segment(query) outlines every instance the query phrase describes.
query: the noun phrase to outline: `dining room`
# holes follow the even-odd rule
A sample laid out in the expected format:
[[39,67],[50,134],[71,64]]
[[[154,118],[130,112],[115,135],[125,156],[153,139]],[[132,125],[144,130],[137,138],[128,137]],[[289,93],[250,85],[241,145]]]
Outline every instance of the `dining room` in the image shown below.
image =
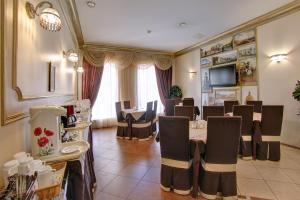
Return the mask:
[[3,0],[0,4],[0,73],[1,120],[0,133],[0,199],[140,200],[236,199],[241,200],[300,200],[300,67],[300,26],[300,0],[259,1],[251,0],[244,2],[236,0],[217,1],[201,0],[130,1],[104,0]]

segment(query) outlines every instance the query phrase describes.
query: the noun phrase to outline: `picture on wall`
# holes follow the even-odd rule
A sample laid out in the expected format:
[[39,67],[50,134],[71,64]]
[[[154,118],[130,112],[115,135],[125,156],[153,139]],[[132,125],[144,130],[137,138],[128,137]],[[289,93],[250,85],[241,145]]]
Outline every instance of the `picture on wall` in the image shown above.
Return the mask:
[[54,92],[55,90],[55,74],[56,68],[54,65],[53,67],[50,61],[49,65],[48,76],[48,91],[50,92]]
[[257,86],[243,86],[242,89],[242,103],[246,104],[246,100],[247,96],[253,99],[254,100],[258,100],[258,91]]
[[210,91],[212,91],[210,86],[209,75],[209,68],[207,67],[205,68],[201,68],[201,77],[202,93],[212,92]]
[[234,62],[237,60],[237,53],[236,51],[233,51],[229,52],[221,54],[218,55],[213,57],[213,65],[217,65],[229,63]]
[[232,38],[227,38],[225,39],[224,39],[215,43],[208,45],[200,49],[200,52],[201,58],[212,55],[223,52],[232,50],[233,48],[233,43]]
[[201,58],[200,63],[201,67],[211,67],[212,65],[212,57],[207,57],[205,58]]
[[253,42],[255,42],[255,30],[249,30],[251,31],[242,32],[235,35],[233,40],[236,47],[237,46],[247,44]]
[[250,44],[248,45],[242,46],[238,48],[238,54],[239,58],[247,57],[252,56],[256,56],[256,44]]
[[211,106],[215,104],[214,99],[214,93],[203,93],[202,96],[202,106]]
[[232,88],[227,89],[214,89],[215,95],[215,105],[223,105],[224,103],[224,101],[238,100],[240,99],[239,96],[239,92],[237,88]]
[[256,57],[249,57],[251,58],[240,59],[237,66],[240,72],[240,80],[242,85],[256,84],[257,79],[256,66]]

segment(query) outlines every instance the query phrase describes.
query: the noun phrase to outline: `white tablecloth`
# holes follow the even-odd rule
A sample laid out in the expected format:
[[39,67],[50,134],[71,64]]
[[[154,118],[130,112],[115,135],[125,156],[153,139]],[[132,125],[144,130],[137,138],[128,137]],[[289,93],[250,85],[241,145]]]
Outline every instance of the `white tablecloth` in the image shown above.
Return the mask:
[[144,115],[146,111],[145,110],[129,109],[123,109],[122,112],[123,117],[126,118],[129,113],[135,120],[137,120]]
[[[261,121],[261,113],[254,112],[253,115],[253,121]],[[233,114],[231,111],[230,113],[226,113],[226,115],[231,116],[233,116]]]
[[189,136],[190,140],[195,140],[199,141],[200,140],[204,142],[205,143],[206,143],[207,137],[207,127],[201,128],[191,128],[191,123],[190,121]]

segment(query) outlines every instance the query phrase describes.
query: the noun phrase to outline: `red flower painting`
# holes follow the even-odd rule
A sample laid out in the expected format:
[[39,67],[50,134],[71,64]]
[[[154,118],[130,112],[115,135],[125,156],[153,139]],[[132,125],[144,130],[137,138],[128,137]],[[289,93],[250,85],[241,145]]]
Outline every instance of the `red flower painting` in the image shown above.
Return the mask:
[[40,136],[42,133],[42,128],[41,127],[37,127],[36,129],[35,127],[34,134],[36,136]]
[[42,147],[46,146],[49,142],[49,141],[47,137],[43,137],[39,139],[38,140],[38,144],[41,148]]
[[46,130],[44,131],[46,135],[47,136],[49,137],[54,135],[54,132],[50,130]]

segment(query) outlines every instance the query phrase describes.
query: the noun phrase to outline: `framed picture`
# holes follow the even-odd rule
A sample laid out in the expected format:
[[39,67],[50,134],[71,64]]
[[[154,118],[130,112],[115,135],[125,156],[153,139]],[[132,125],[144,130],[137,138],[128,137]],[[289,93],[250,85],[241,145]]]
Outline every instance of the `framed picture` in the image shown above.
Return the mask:
[[212,55],[227,51],[229,51],[233,49],[233,42],[232,37],[229,37],[227,38],[212,44],[206,46],[200,49],[201,58]]
[[212,57],[207,57],[205,58],[201,58],[200,63],[201,67],[211,67],[212,65]]
[[236,100],[240,101],[240,89],[238,88],[214,88],[215,98],[215,104],[218,105],[224,105],[224,101]]
[[53,67],[50,61],[49,65],[48,76],[48,91],[50,92],[54,92],[55,90],[55,76],[56,68],[54,65]]
[[235,35],[233,40],[236,47],[237,46],[247,44],[255,41],[255,30],[250,30],[248,31],[239,33]]
[[253,97],[253,100],[258,100],[258,91],[257,86],[243,86],[242,89],[242,103],[246,104],[246,97],[250,95]]
[[237,60],[237,51],[231,51],[229,52],[223,53],[213,57],[213,65],[217,65],[229,63],[234,62]]
[[257,76],[256,62],[256,57],[248,57],[250,58],[240,59],[239,60],[237,66],[240,72],[240,80],[242,85],[251,85],[256,84],[257,80]]
[[252,56],[256,56],[256,44],[251,44],[243,46],[242,46],[238,48],[238,57],[240,58]]
[[212,92],[210,91],[212,91],[210,86],[209,73],[209,68],[207,67],[205,68],[201,68],[201,79],[202,93]]

